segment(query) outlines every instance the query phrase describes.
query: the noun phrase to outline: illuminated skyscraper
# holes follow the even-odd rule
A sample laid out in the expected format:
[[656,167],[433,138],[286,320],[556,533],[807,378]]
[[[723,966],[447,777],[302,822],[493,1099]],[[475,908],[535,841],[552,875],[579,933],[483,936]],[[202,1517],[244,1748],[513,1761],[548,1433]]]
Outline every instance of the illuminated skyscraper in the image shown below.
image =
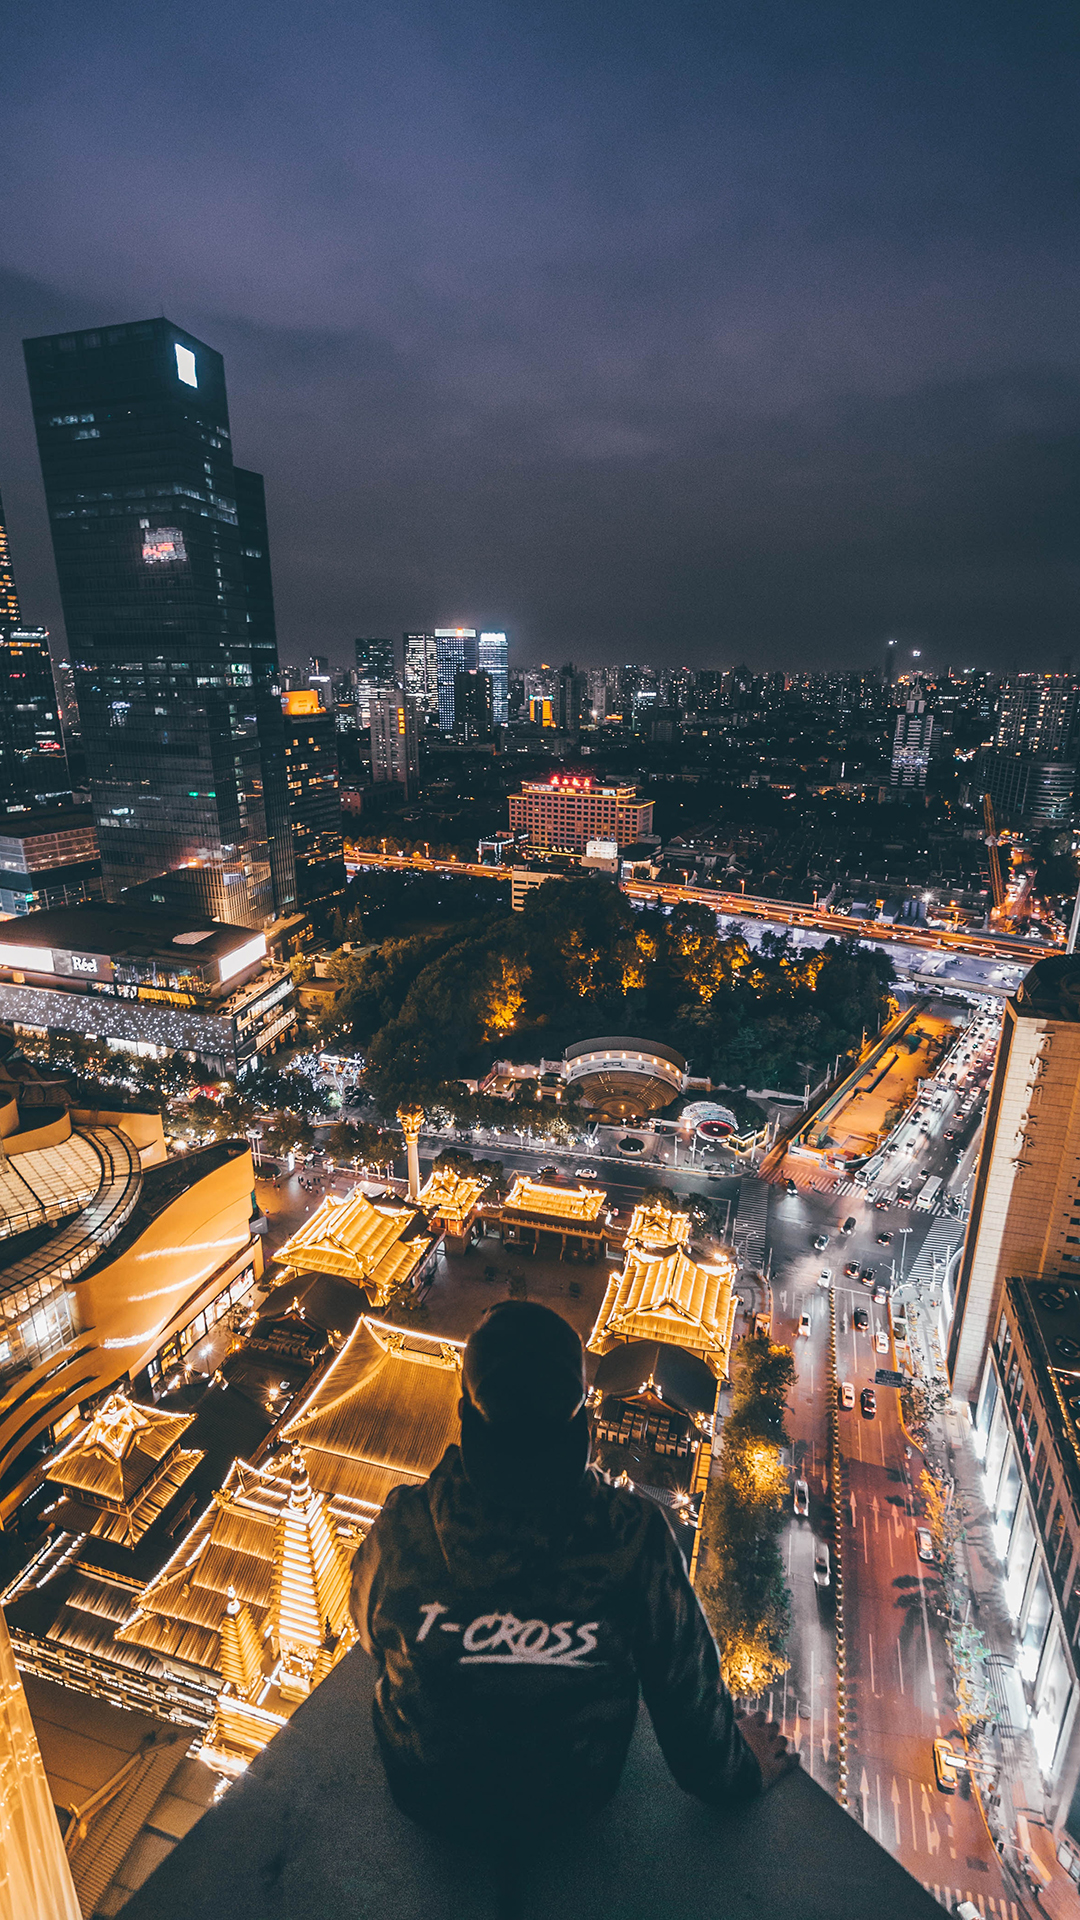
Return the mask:
[[284,717],[284,738],[298,905],[302,908],[330,905],[344,894],[345,877],[335,715],[321,706],[315,689],[285,693],[280,699]]
[[9,547],[2,497],[0,495],[0,631],[7,625],[17,626],[21,624],[21,613]]
[[493,721],[495,726],[506,725],[508,717],[508,650],[506,634],[502,632],[481,632],[479,639],[478,658],[479,668],[490,675],[492,684]]
[[455,675],[473,670],[478,666],[477,631],[470,629],[436,630],[435,632],[439,726],[443,733],[453,733],[455,721]]
[[407,633],[403,634],[404,662],[404,688],[414,698],[421,714],[438,713],[437,657],[436,634],[432,632]]
[[406,799],[415,799],[419,786],[419,753],[417,723],[417,703],[411,695],[395,690],[373,697],[370,707],[371,775],[375,785],[389,783],[401,785]]
[[280,708],[273,719],[278,664],[261,482],[234,469],[221,355],[163,318],[97,330],[28,340],[25,351],[65,621],[77,678],[87,764],[108,895],[114,900],[128,886],[183,867],[191,892],[215,918],[256,926],[295,902],[290,845],[273,845],[287,817]]

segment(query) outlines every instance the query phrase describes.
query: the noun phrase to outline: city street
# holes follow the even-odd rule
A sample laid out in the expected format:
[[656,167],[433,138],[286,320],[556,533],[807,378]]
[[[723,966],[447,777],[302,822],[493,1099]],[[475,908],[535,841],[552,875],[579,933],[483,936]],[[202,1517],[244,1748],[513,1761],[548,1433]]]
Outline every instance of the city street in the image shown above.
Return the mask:
[[[934,1222],[929,1211],[874,1208],[861,1193],[831,1194],[803,1186],[794,1197],[781,1184],[772,1186],[768,1234],[776,1337],[793,1346],[798,1378],[789,1406],[794,1472],[809,1483],[809,1517],[789,1519],[784,1543],[792,1605],[791,1670],[774,1693],[772,1707],[813,1776],[835,1793],[837,1784],[834,1592],[813,1583],[814,1541],[823,1540],[833,1552],[833,1520],[827,1474],[829,1291],[818,1278],[827,1269],[834,1281],[838,1377],[854,1387],[855,1407],[838,1413],[842,1460],[849,1802],[869,1830],[945,1903],[969,1897],[983,1914],[1019,1914],[966,1776],[949,1796],[935,1782],[932,1741],[943,1736],[960,1752],[963,1744],[949,1707],[948,1670],[935,1607],[934,1569],[917,1559],[914,1529],[922,1507],[915,1493],[922,1456],[902,1431],[897,1390],[878,1385],[874,1418],[863,1417],[859,1397],[879,1369],[897,1368],[888,1303],[874,1303],[872,1286],[842,1272],[851,1263],[888,1282],[902,1255],[909,1273]],[[924,1169],[954,1173],[953,1145],[943,1141],[948,1107],[905,1161],[914,1187]],[[811,1315],[809,1336],[797,1332],[804,1309]],[[827,1232],[827,1249],[814,1251],[812,1240]],[[854,1327],[857,1309],[868,1316],[865,1331]],[[851,1215],[857,1224],[850,1236],[838,1230]],[[882,1232],[894,1236],[887,1247],[878,1246]]]

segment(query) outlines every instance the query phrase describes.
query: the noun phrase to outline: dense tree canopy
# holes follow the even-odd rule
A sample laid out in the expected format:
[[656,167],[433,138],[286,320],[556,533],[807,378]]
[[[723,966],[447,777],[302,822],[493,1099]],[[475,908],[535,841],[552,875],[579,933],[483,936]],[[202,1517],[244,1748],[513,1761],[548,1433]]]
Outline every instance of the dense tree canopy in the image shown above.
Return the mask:
[[697,1069],[722,1083],[797,1088],[879,1026],[886,1011],[892,968],[886,956],[847,942],[800,950],[788,939],[766,934],[757,948],[738,929],[720,933],[713,910],[694,903],[637,911],[616,886],[592,875],[556,880],[530,893],[519,915],[497,909],[464,922],[385,941],[361,954],[342,954],[336,964],[346,989],[327,1026],[367,1052],[368,1080],[385,1111],[411,1093],[432,1099],[438,1087],[486,1067],[492,1057],[555,1057],[569,1043],[593,1032],[639,1033],[680,1047]]

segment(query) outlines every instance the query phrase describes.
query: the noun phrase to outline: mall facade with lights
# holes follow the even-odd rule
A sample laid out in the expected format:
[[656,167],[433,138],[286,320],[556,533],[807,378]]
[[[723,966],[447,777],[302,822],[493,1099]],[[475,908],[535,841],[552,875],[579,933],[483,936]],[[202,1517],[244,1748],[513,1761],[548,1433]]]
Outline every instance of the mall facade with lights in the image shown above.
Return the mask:
[[283,1043],[296,1021],[295,991],[289,968],[269,961],[265,936],[246,927],[224,925],[202,916],[150,908],[97,904],[30,914],[0,926],[0,1018],[34,1035],[75,1034],[151,1058],[179,1051],[217,1075],[237,1077]]

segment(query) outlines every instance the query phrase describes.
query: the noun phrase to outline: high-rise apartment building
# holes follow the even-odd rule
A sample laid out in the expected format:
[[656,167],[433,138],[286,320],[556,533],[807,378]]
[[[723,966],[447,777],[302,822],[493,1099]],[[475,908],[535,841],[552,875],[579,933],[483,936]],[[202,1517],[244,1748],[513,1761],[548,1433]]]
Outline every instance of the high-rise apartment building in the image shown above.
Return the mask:
[[892,749],[890,783],[893,789],[913,791],[925,790],[934,734],[934,714],[922,698],[909,698],[897,712]]
[[478,663],[477,630],[467,629],[440,630],[435,629],[437,692],[439,724],[442,733],[453,733],[455,720],[454,697],[455,677],[458,673],[477,669]]
[[404,688],[415,699],[420,715],[438,714],[437,648],[435,631],[403,634]]
[[454,692],[455,736],[463,742],[491,741],[494,731],[494,704],[491,674],[479,669],[469,669],[455,674]]
[[405,799],[415,799],[419,789],[419,753],[417,703],[413,696],[399,690],[392,690],[372,698],[370,709],[371,773],[373,784],[396,784],[402,787]]
[[6,626],[21,626],[21,614],[9,544],[2,499],[0,495],[0,632]]
[[339,784],[335,714],[324,710],[314,689],[281,695],[290,816],[296,876],[297,903],[301,908],[324,907],[342,897],[346,886]]
[[355,640],[356,679],[360,687],[382,692],[392,689],[398,684],[395,643],[391,638],[379,637],[362,637]]
[[520,795],[509,795],[510,829],[514,833],[524,830],[528,845],[539,849],[584,852],[590,839],[614,842],[618,847],[629,846],[652,830],[653,802],[640,800],[635,786],[598,783],[589,776],[558,774],[545,781],[523,782]]
[[52,671],[46,629],[0,626],[0,807],[23,809],[70,799],[70,783]]
[[957,1396],[971,1399],[977,1390],[989,1339],[999,1314],[1006,1279],[1080,1279],[1080,956],[1061,955],[1036,962],[1006,1004],[960,1269],[948,1364]]
[[498,727],[508,723],[508,647],[506,634],[502,632],[480,632],[478,648],[478,667],[490,676],[492,685],[493,724]]
[[995,747],[1044,759],[1060,758],[1074,759],[1080,742],[1080,676],[1072,673],[1032,673],[1015,674],[1003,682],[998,699],[998,715],[994,741]]
[[[243,525],[244,484],[233,463],[223,360],[215,351],[163,318],[26,341],[25,353],[67,634],[78,681],[85,750],[107,893],[115,901],[127,886],[182,868],[211,916],[233,924],[259,925],[294,903],[287,877],[292,850],[270,844],[287,812],[279,734],[264,754],[259,725],[277,688],[278,669],[263,511],[255,528]],[[261,502],[261,483],[252,475],[247,500]]]

